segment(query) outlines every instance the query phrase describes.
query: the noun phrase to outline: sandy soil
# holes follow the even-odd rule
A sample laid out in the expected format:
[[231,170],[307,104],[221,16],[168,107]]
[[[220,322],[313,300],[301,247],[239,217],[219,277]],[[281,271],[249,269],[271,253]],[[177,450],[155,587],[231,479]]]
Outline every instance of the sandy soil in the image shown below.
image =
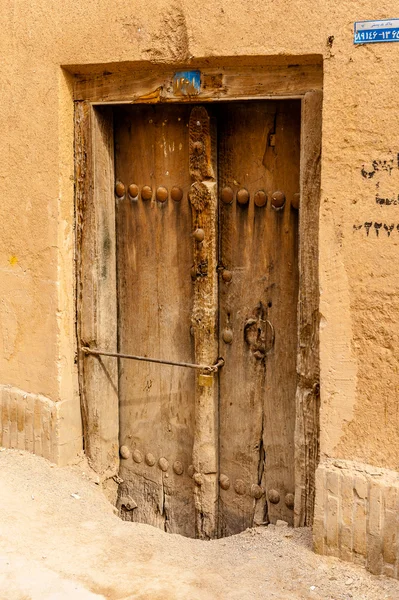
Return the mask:
[[311,551],[310,530],[270,527],[253,529],[236,536],[210,542],[203,542],[165,533],[152,527],[122,521],[115,515],[111,506],[85,470],[80,467],[57,468],[45,460],[23,452],[3,449],[0,454],[0,600],[84,600],[104,598],[111,600],[172,600],[255,599],[370,600],[399,599],[399,582],[370,575],[363,568],[343,563],[332,557],[319,557]]

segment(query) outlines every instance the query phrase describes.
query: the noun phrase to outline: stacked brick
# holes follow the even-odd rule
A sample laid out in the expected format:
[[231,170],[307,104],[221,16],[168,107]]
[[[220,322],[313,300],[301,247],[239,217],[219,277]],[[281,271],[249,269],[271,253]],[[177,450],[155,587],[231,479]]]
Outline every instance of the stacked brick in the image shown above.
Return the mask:
[[368,570],[375,574],[382,574],[392,577],[399,578],[398,564],[399,560],[398,544],[399,540],[399,473],[349,461],[339,460],[329,460],[319,466],[316,473],[316,501],[313,532],[315,550],[321,554],[336,556],[344,560],[364,564]]
[[0,388],[0,446],[7,448],[14,448],[28,451],[53,461],[55,452],[56,418],[56,408],[54,404],[42,395],[26,393],[17,388],[6,386]]

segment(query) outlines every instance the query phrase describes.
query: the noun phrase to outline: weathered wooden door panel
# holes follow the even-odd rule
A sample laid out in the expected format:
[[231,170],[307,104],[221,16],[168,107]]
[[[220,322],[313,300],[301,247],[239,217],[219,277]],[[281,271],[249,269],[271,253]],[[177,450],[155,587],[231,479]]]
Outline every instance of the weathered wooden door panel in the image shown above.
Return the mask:
[[[189,124],[190,145],[189,150],[189,164],[192,183],[189,194],[192,213],[193,239],[193,256],[192,281],[194,296],[192,311],[192,329],[195,346],[195,359],[198,364],[212,365],[217,362],[218,354],[218,283],[217,268],[218,246],[218,232],[216,146],[216,124],[205,107],[198,106],[192,109]],[[193,452],[193,474],[196,515],[196,535],[203,539],[213,539],[217,534],[218,472],[218,384],[217,375],[204,372],[197,376],[195,395],[195,426]]]
[[188,369],[124,360],[119,361],[120,442],[126,457],[121,460],[119,504],[123,518],[144,522],[188,536],[212,537],[232,534],[266,520],[293,520],[295,395],[296,379],[296,319],[298,284],[297,249],[297,210],[291,206],[299,189],[299,144],[300,102],[230,103],[216,107],[164,106],[126,107],[115,112],[115,155],[117,194],[118,351],[178,361],[212,364],[221,355],[226,363],[218,375],[201,374]]
[[286,495],[294,493],[294,439],[296,372],[296,320],[298,285],[297,246],[298,212],[290,206],[299,188],[299,146],[300,104],[296,102],[259,102],[248,104],[230,104],[224,107],[219,123],[220,265],[219,317],[220,321],[220,353],[225,359],[225,365],[220,374],[220,474],[219,535],[229,535],[266,520],[274,522],[279,518],[293,523],[292,497]]
[[[115,116],[116,179],[125,185],[125,195],[117,200],[118,343],[120,352],[194,363],[194,346],[190,333],[193,289],[190,274],[192,260],[191,212],[186,195],[191,184],[187,162],[189,137],[188,124],[190,110],[188,106],[154,108],[150,106],[123,108]],[[119,504],[124,518],[152,524],[170,531],[193,537],[195,520],[192,481],[187,472],[193,448],[195,373],[190,369],[124,360],[119,361],[120,420],[120,445],[129,448],[130,456],[121,460]]]

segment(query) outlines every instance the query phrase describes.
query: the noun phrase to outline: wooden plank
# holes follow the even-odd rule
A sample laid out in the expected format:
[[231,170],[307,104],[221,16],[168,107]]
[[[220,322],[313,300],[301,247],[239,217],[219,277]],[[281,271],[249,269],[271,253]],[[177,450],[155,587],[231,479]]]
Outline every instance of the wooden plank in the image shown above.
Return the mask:
[[[138,196],[130,197],[128,193],[117,200],[118,337],[118,351],[177,361],[195,363],[194,342],[191,333],[191,315],[193,299],[193,285],[191,280],[192,254],[192,233],[191,212],[188,195],[191,182],[189,172],[189,107],[144,106],[119,108],[115,113],[116,181],[123,183],[126,189],[132,184],[138,186]],[[121,462],[120,476],[125,482],[120,486],[119,505],[123,518],[151,524],[167,531],[195,537],[195,514],[192,473],[192,460],[195,419],[195,370],[149,363],[121,360],[119,374],[120,408],[120,444],[128,448],[130,455]],[[156,191],[161,187],[167,188],[167,200],[163,202],[156,200]],[[181,189],[182,197],[178,202],[171,198],[171,191],[175,186]],[[151,186],[151,199],[143,199],[143,186]],[[129,508],[130,497],[137,508]]]
[[[297,214],[289,205],[299,186],[299,102],[230,104],[222,109],[219,139],[219,189],[229,187],[235,192],[246,189],[250,197],[248,204],[239,204],[235,198],[231,205],[220,202],[221,264],[232,276],[231,281],[225,281],[222,270],[220,285],[220,352],[227,362],[220,375],[220,536],[237,533],[257,522],[282,518],[292,522],[292,510],[285,505],[285,494],[294,492],[293,449],[295,414],[296,309],[298,280],[296,259],[297,249]],[[287,198],[285,208],[278,212],[271,207],[271,194],[282,188]],[[270,504],[267,517],[267,493],[277,488],[280,496],[279,504]],[[264,191],[268,198],[267,206],[257,207],[254,202],[255,192]],[[275,347],[270,350],[272,327],[276,330]],[[232,344],[225,342],[226,334],[232,336]]]
[[[77,331],[78,345],[97,347],[108,350],[116,350],[116,282],[115,259],[115,221],[113,187],[113,153],[112,114],[108,108],[96,111],[86,102],[80,102],[75,104],[75,157],[77,252]],[[104,479],[117,473],[119,462],[118,435],[118,396],[117,361],[113,358],[87,356],[79,352],[79,371],[85,450],[91,465]]]
[[322,91],[307,92],[302,102],[301,160],[301,195],[299,231],[300,241],[299,265],[300,269],[300,288],[298,308],[298,382],[296,398],[295,467],[296,476],[295,513],[295,526],[309,526],[313,522],[315,487],[315,472],[319,459],[319,422],[320,394],[319,383],[320,379],[319,356],[319,294],[318,251],[321,147],[322,105]]
[[[217,322],[218,318],[218,284],[217,265],[218,245],[217,222],[217,206],[216,133],[215,124],[204,107],[194,107],[191,112],[189,124],[190,144],[190,173],[193,183],[190,189],[190,201],[192,209],[193,248],[194,264],[193,268],[194,294],[192,316],[196,363],[214,365],[218,356]],[[202,539],[213,539],[217,532],[218,466],[218,393],[217,376],[201,373],[197,377],[195,395],[195,426],[193,456],[196,515],[196,536]]]
[[[220,374],[220,473],[219,536],[235,534],[253,525],[256,500],[250,495],[251,487],[262,483],[259,473],[260,465],[263,473],[263,394],[265,371],[265,362],[254,358],[244,339],[244,326],[258,303],[258,295],[263,293],[262,277],[265,266],[263,256],[268,254],[264,244],[268,245],[267,224],[265,217],[265,209],[254,206],[254,193],[263,187],[264,168],[262,161],[268,141],[269,132],[274,128],[276,104],[270,102],[263,111],[262,106],[228,105],[219,119],[219,187],[223,198],[225,188],[231,188],[235,195],[239,188],[246,188],[252,197],[248,205],[239,205],[235,198],[231,204],[220,203],[221,264],[231,275],[231,281],[224,281],[222,271],[220,285],[220,353],[225,359],[225,365]],[[231,344],[224,342],[224,335],[230,333],[233,339]],[[250,155],[247,151],[248,147],[255,158],[253,165],[249,165]],[[263,495],[260,500],[262,514],[265,503]],[[254,129],[255,123],[258,128],[259,136]]]
[[104,75],[78,75],[75,79],[74,96],[76,100],[105,103],[130,102],[150,103],[167,102],[204,102],[265,96],[302,96],[309,90],[322,88],[322,71],[319,64],[293,65],[243,66],[239,68],[227,67],[201,69],[202,83],[199,95],[183,97],[175,95],[173,85],[174,70],[161,71],[154,69],[147,71],[126,72],[122,70]]
[[279,211],[269,207],[274,217],[274,227],[270,233],[273,243],[269,257],[269,269],[267,287],[267,304],[269,308],[268,317],[275,327],[275,346],[266,359],[265,402],[263,437],[265,456],[264,478],[268,504],[268,519],[274,524],[279,518],[293,525],[294,518],[295,467],[294,454],[295,411],[297,340],[297,309],[299,280],[298,263],[298,211],[291,206],[299,189],[300,143],[300,102],[280,102],[276,118],[274,146],[268,149],[272,150],[269,164],[270,188],[283,191],[286,198],[284,208]]

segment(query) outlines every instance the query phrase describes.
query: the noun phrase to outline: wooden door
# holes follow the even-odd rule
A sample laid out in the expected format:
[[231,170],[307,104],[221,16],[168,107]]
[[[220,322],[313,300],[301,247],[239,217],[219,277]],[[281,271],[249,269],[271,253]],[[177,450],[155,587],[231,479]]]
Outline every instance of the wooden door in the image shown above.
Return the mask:
[[219,308],[220,330],[220,352],[226,363],[220,373],[220,473],[219,536],[230,535],[253,525],[281,519],[293,524],[294,458],[298,275],[298,212],[292,205],[298,206],[300,109],[299,102],[285,102],[228,103],[219,120],[220,258]]
[[[118,352],[194,363],[194,343],[190,333],[193,292],[190,270],[192,266],[191,212],[187,197],[191,181],[187,164],[189,137],[188,128],[190,106],[162,107],[145,106],[124,108],[115,112],[115,164],[117,185],[122,182],[125,189],[120,198],[116,195],[118,303]],[[120,359],[119,365],[120,427],[120,446],[126,449],[126,457],[121,459],[119,505],[123,518],[155,525],[165,530],[193,537],[196,533],[192,482],[188,469],[193,449],[195,372],[190,369]]]
[[255,102],[192,108],[188,105],[131,107],[115,110],[115,142],[119,352],[176,361],[212,365],[220,355],[226,362],[217,374],[188,368],[119,359],[121,469],[118,505],[123,518],[147,523],[187,536],[209,538],[236,533],[252,525],[282,519],[293,522],[295,389],[296,385],[296,317],[298,286],[297,248],[299,172],[300,102]]

